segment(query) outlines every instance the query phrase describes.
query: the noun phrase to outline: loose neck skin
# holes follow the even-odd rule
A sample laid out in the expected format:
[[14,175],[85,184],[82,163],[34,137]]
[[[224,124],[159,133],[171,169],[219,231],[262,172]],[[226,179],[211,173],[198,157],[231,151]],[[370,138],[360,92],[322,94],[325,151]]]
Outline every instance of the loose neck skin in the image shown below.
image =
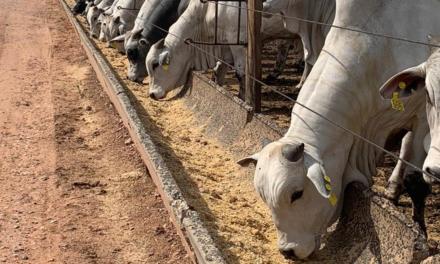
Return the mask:
[[[406,126],[414,115],[421,107],[421,96],[416,96],[404,101],[406,108],[405,112],[401,113],[391,109],[389,103],[381,99],[378,90],[387,79],[398,71],[425,60],[429,55],[429,49],[425,47],[338,29],[332,28],[327,37],[325,45],[317,62],[302,89],[298,101],[335,122],[384,146],[386,135],[396,128]],[[323,119],[299,105],[295,105],[292,111],[291,127],[281,141],[306,143],[306,152],[316,158],[321,159],[330,174],[341,175],[347,166],[348,159],[353,170],[360,171],[367,179],[372,175],[379,153],[374,147],[356,139],[346,132],[333,126]],[[433,25],[440,24],[440,16],[431,10],[440,10],[440,1],[427,0],[422,4],[411,1],[385,3],[379,0],[359,1],[338,0],[334,25],[343,26],[392,35],[404,36],[408,38],[424,41],[428,34],[438,32]],[[408,15],[419,21],[408,21]],[[370,129],[375,123],[383,126]],[[417,24],[417,30],[411,29]],[[430,18],[438,21],[432,22]],[[357,15],[361,11],[363,15]]]

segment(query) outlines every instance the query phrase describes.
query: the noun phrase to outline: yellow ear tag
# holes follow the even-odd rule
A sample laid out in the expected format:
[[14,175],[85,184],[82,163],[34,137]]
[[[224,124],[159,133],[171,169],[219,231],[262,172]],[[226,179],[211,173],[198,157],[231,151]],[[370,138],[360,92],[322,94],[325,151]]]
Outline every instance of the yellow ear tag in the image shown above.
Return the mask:
[[337,197],[332,193],[331,193],[329,198],[328,198],[330,203],[332,206],[336,206],[337,202]]
[[162,66],[163,70],[168,71],[169,67],[169,65],[165,64],[163,65]]
[[404,82],[399,82],[398,87],[399,85],[399,88],[403,90],[404,89],[406,88],[406,83]]
[[391,105],[393,109],[399,111],[403,112],[404,111],[404,107],[403,103],[400,99],[399,97],[399,93],[397,92],[393,92],[393,95],[391,101]]
[[325,187],[327,191],[331,191],[332,188],[330,184],[325,184]]
[[330,177],[326,175],[325,174],[324,179],[325,181],[330,183],[331,181]]

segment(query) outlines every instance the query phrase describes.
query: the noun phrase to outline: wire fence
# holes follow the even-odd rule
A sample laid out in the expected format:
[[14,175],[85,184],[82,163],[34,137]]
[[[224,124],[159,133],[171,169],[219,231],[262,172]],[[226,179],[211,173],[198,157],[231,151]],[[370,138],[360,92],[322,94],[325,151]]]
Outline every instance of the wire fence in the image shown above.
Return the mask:
[[[407,38],[378,33],[367,31],[362,30],[350,27],[345,27],[313,20],[306,19],[294,16],[286,15],[282,13],[277,13],[269,12],[261,10],[250,9],[246,7],[240,7],[232,5],[218,2],[218,4],[224,6],[230,7],[238,9],[243,9],[245,10],[272,16],[277,16],[283,19],[292,19],[303,22],[313,24],[320,25],[328,27],[340,29],[372,36],[377,37],[395,40],[409,43],[427,46],[432,47],[436,47],[440,48],[440,45],[421,41],[413,40]],[[203,3],[205,0],[199,0]]]
[[[253,76],[249,76],[250,79],[269,89],[273,92],[290,101],[300,106],[324,120],[333,126],[372,146],[395,159],[396,161],[400,161],[406,165],[421,173],[426,175],[440,182],[440,178],[426,171],[414,164],[406,160],[401,158],[397,155],[358,133],[347,128],[337,123],[325,116],[298,101],[284,93],[258,79]],[[440,47],[440,45],[436,45],[428,43],[390,36],[345,27],[341,27],[316,21],[315,21],[294,17],[284,16],[280,14],[248,9],[247,7],[239,7],[249,11],[265,13],[266,14],[277,15],[293,19],[297,19],[305,22],[328,26],[374,36],[386,38],[427,46]],[[193,43],[188,39],[183,39],[179,36],[153,23],[147,22],[152,26],[177,39],[184,42],[186,44],[224,64],[238,73],[245,74],[246,73],[219,57],[214,55]],[[219,3],[222,5],[230,7],[239,8],[236,6]],[[200,0],[201,3],[209,3],[209,1],[204,0]]]

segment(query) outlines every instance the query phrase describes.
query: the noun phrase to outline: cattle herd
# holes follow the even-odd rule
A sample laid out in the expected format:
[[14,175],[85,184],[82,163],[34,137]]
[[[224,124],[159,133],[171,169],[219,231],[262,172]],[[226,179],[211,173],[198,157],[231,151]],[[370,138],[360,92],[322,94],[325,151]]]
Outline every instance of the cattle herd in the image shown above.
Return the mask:
[[[401,142],[400,158],[411,162],[415,168],[399,161],[389,179],[386,194],[387,198],[397,202],[402,192],[407,192],[413,201],[413,218],[425,231],[424,212],[425,200],[436,177],[440,177],[440,102],[440,40],[440,2],[436,0],[413,1],[352,0],[266,0],[263,5],[262,40],[284,38],[284,43],[279,50],[281,58],[286,58],[286,49],[295,41],[300,40],[304,48],[305,69],[300,84],[301,90],[292,111],[290,128],[282,138],[266,145],[259,152],[239,161],[239,165],[255,164],[254,187],[270,210],[278,233],[278,247],[283,254],[304,259],[320,248],[320,237],[331,224],[337,220],[341,211],[344,189],[349,183],[357,181],[369,186],[383,155],[382,151],[362,138],[384,147],[388,137],[402,130],[407,131]],[[73,13],[86,15],[90,28],[90,36],[106,42],[127,56],[129,63],[127,75],[131,81],[142,82],[146,76],[150,77],[149,94],[152,99],[163,99],[168,92],[185,84],[191,71],[213,69],[216,82],[222,86],[226,72],[232,64],[242,87],[246,62],[245,47],[236,45],[222,46],[188,44],[188,39],[211,43],[215,33],[219,42],[229,43],[246,40],[246,14],[236,1],[218,1],[218,16],[216,16],[214,2],[195,0],[78,0]],[[279,59],[275,72],[282,70],[283,59]],[[328,120],[342,126],[346,130],[333,126]]]

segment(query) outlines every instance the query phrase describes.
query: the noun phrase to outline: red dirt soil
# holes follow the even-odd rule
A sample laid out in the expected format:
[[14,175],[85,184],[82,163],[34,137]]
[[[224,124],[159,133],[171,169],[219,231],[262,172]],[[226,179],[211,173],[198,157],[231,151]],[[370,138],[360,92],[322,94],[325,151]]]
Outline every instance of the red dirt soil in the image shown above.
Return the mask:
[[1,0],[0,5],[0,184],[0,263],[191,263],[171,223],[154,185],[133,146],[126,130],[99,84],[75,33],[57,0]]

